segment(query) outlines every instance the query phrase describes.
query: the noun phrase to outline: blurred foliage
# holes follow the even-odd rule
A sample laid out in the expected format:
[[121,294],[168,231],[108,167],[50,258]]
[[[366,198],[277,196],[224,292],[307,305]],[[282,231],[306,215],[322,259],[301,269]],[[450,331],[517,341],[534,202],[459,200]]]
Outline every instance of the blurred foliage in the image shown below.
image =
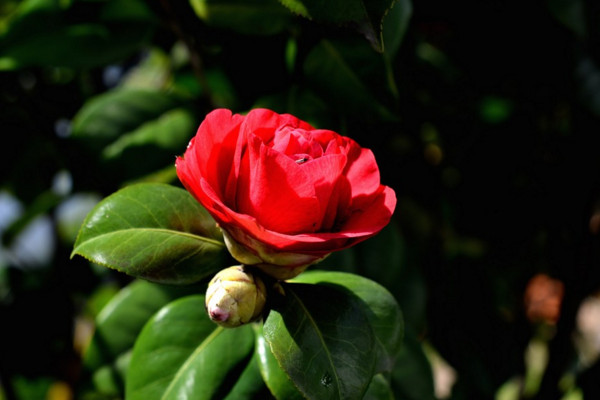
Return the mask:
[[[598,329],[582,331],[580,306],[600,290],[600,156],[600,3],[592,0],[501,1],[352,1],[344,12],[337,12],[341,3],[304,0],[157,1],[127,0],[5,0],[0,3],[0,121],[6,144],[0,147],[0,235],[0,367],[1,399],[67,398],[112,399],[123,396],[123,377],[134,345],[127,341],[99,367],[83,360],[92,330],[123,318],[101,308],[133,291],[128,307],[137,307],[137,290],[129,278],[78,258],[69,259],[79,225],[98,201],[132,182],[177,183],[173,163],[206,113],[218,106],[242,112],[258,106],[294,114],[316,126],[338,131],[375,151],[384,184],[394,187],[399,199],[395,221],[376,238],[329,257],[318,268],[358,273],[384,285],[401,304],[407,331],[396,368],[389,376],[378,375],[370,384],[365,398],[540,399],[600,398],[600,350],[583,340],[600,336]],[[534,276],[542,273],[564,284],[557,319],[529,319],[524,297]],[[246,355],[248,387],[238,386],[235,393],[266,393],[256,382],[256,361]],[[146,320],[164,303],[162,297],[138,316]],[[600,326],[599,314],[587,313],[588,326]],[[290,386],[275,379],[273,386],[285,394]],[[135,320],[133,330],[138,333],[145,321]],[[165,290],[164,301],[181,295]]]

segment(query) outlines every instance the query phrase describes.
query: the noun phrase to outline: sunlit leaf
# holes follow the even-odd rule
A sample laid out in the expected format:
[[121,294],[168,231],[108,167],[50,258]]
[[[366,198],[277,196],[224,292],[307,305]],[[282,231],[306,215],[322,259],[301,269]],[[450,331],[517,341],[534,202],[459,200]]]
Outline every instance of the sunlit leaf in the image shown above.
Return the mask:
[[397,302],[389,291],[377,283],[358,275],[342,272],[334,272],[313,270],[305,272],[293,280],[297,282],[310,283],[344,289],[361,300],[365,309],[365,314],[376,338],[378,354],[378,360],[376,368],[377,372],[388,372],[392,370],[397,355],[402,344],[404,330],[402,314]]
[[150,320],[141,333],[135,345],[127,377],[125,397],[130,400],[179,399],[193,399],[197,400],[223,398],[231,390],[230,382],[235,382],[251,358],[254,341],[254,334],[251,326],[247,325],[233,329],[225,329],[215,324],[208,318],[204,306],[204,296],[199,295],[182,298],[164,307]]
[[180,106],[179,101],[163,92],[155,90],[135,89],[117,89],[97,96],[86,102],[73,119],[72,128],[72,137],[90,140],[96,143],[106,144],[122,135],[135,130],[142,125],[158,118],[166,112]]
[[159,309],[171,301],[183,295],[193,293],[197,288],[193,286],[172,286],[162,285],[140,280],[135,281],[119,291],[103,308],[95,320],[95,331],[91,341],[84,353],[84,366],[89,370],[94,370],[105,364],[113,364],[118,357],[132,348],[137,336],[148,319]]
[[121,156],[126,149],[134,147],[153,145],[167,151],[176,152],[185,147],[196,127],[196,121],[192,114],[187,110],[180,108],[168,111],[157,119],[146,123],[135,130],[122,136],[110,145],[105,148],[103,154],[107,158],[115,158]]
[[307,397],[313,399],[361,399],[372,378],[376,360],[376,347],[373,332],[363,307],[355,297],[329,286],[294,283],[284,284],[285,295],[273,301],[273,306],[264,323],[264,336],[278,362],[301,392]]
[[272,398],[272,397],[263,379],[259,368],[258,353],[254,352],[252,357],[224,400],[249,400],[254,399],[259,400],[267,400]]
[[129,186],[104,199],[86,217],[74,247],[72,255],[80,255],[98,264],[113,268],[133,276],[163,283],[175,283],[179,284],[195,282],[212,274],[223,267],[224,246],[221,234],[214,221],[203,207],[185,190],[168,185],[147,183]]
[[255,352],[261,375],[273,396],[278,400],[301,400],[305,398],[294,385],[287,374],[282,369],[277,360],[273,355],[270,347],[264,337],[261,325],[255,326],[256,334],[256,343]]

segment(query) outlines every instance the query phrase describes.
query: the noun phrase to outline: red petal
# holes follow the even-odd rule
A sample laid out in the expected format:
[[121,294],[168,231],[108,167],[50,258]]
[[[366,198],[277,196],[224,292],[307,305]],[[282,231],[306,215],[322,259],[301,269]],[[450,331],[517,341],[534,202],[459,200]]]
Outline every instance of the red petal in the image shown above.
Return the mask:
[[351,196],[354,198],[375,193],[379,189],[380,183],[380,179],[379,170],[373,153],[368,149],[362,148],[353,141],[350,141],[347,155],[348,157],[348,166],[345,174],[351,186]]
[[[208,114],[200,126],[196,135],[194,148],[195,148],[196,161],[195,165],[199,168],[201,176],[205,178],[210,184],[213,189],[219,194],[220,198],[224,199],[227,187],[229,173],[232,166],[235,153],[239,129],[244,118],[239,115],[232,115],[230,110],[218,109]],[[184,155],[184,159],[188,156],[189,150]]]
[[279,114],[267,109],[253,109],[246,115],[242,130],[244,133],[251,133],[260,137],[264,143],[269,144],[272,140],[277,129],[286,126],[308,130],[315,129],[307,123],[290,114]]
[[340,232],[353,237],[364,235],[371,235],[381,230],[384,226],[388,224],[394,211],[396,204],[396,196],[394,190],[386,186],[381,186],[380,192],[376,196],[372,196],[370,201],[366,199],[360,199],[361,209],[354,209],[354,203],[352,213],[348,218],[345,224],[340,228]]
[[319,205],[311,179],[303,171],[293,160],[263,144],[258,137],[252,137],[248,146],[248,163],[243,163],[238,182],[237,203],[237,212],[254,216],[264,228],[283,233],[289,233],[312,232],[319,221]]
[[338,181],[343,178],[342,173],[346,164],[346,156],[342,154],[336,155],[324,156],[299,165],[299,166],[311,180],[314,186],[316,195],[319,202],[320,213],[318,217],[319,224],[311,232],[330,229],[336,216],[338,202],[339,200],[337,195],[334,191],[338,185]]

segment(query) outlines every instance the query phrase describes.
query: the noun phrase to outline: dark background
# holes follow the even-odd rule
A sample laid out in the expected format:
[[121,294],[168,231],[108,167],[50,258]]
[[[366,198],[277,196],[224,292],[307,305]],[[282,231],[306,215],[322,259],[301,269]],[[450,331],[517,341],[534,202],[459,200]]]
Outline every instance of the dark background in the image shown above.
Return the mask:
[[[240,113],[258,104],[291,113],[349,136],[375,152],[384,184],[394,187],[399,200],[392,229],[397,229],[401,251],[399,264],[363,260],[370,267],[354,269],[381,282],[393,292],[401,303],[411,335],[434,349],[458,374],[451,399],[492,398],[503,384],[528,372],[524,354],[533,339],[542,343],[549,356],[538,390],[521,392],[521,398],[559,399],[570,389],[579,388],[587,400],[599,396],[599,363],[579,368],[573,337],[577,330],[577,312],[584,298],[595,296],[600,286],[598,220],[600,210],[600,5],[590,0],[533,2],[511,1],[421,1],[412,3],[412,15],[399,50],[389,60],[398,95],[384,78],[382,59],[355,30],[295,18],[289,30],[258,37],[201,21],[186,2],[147,3],[155,20],[134,49],[82,67],[68,61],[65,66],[42,54],[38,60],[0,72],[0,127],[4,143],[0,148],[2,190],[21,204],[22,216],[3,228],[2,241],[5,257],[0,258],[0,375],[6,398],[26,398],[24,384],[43,386],[58,379],[77,387],[79,354],[73,348],[75,319],[82,315],[93,315],[91,300],[104,285],[123,286],[129,278],[96,268],[80,258],[69,259],[73,238],[61,239],[57,209],[69,196],[92,193],[99,200],[124,184],[170,164],[178,151],[140,148],[115,163],[99,159],[100,144],[56,134],[61,122],[68,123],[88,100],[114,87],[106,78],[107,66],[118,66],[122,74],[142,62],[150,45],[168,52],[178,40],[190,47],[189,63],[172,73],[193,93],[190,103],[198,120],[214,107],[224,105]],[[370,92],[393,116],[388,119],[375,112],[354,113],[362,107],[361,93],[341,100],[301,63],[323,37],[336,45]],[[12,252],[18,235],[40,214],[52,220],[51,256],[33,264]],[[560,313],[531,315],[523,299],[531,279],[538,274],[548,275],[561,289],[547,295],[560,305]],[[95,4],[75,1],[57,24],[96,20]],[[227,85],[215,85],[211,94],[204,91],[202,69],[221,72]],[[67,195],[51,189],[58,171],[68,171],[71,187]],[[284,56],[291,36],[297,43],[296,63],[290,69]],[[0,42],[0,54],[13,44],[5,33]],[[558,384],[566,375],[573,378],[571,387]],[[97,51],[110,55],[111,47]],[[403,393],[398,398],[419,398]]]

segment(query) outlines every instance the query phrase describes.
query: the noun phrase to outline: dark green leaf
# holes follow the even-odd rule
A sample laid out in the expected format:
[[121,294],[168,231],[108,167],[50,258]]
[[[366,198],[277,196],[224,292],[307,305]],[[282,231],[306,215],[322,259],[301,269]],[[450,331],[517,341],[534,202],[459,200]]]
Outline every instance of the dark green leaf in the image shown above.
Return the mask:
[[575,32],[578,36],[583,37],[587,34],[586,21],[584,1],[580,0],[548,0],[546,3],[549,10],[558,21]]
[[339,112],[367,119],[379,118],[385,120],[391,120],[395,118],[388,109],[378,101],[354,70],[350,66],[336,46],[328,40],[322,40],[306,57],[303,68],[307,79],[313,89],[332,105],[337,105]]
[[110,145],[104,149],[103,155],[107,158],[115,158],[120,156],[128,148],[146,145],[153,145],[167,151],[176,152],[180,149],[185,147],[196,127],[196,121],[189,111],[184,109],[179,108],[166,112],[157,119],[146,123],[133,131],[122,136]]
[[247,325],[233,329],[225,329],[216,325],[208,318],[204,306],[204,296],[198,295],[180,299],[166,306],[155,315],[144,328],[135,345],[127,377],[125,397],[129,400],[180,399],[192,399],[196,400],[220,398],[230,390],[230,380],[236,380],[250,358],[254,343],[254,336],[251,325]]
[[[50,66],[80,68],[86,68],[102,65],[120,60],[138,50],[147,42],[153,30],[155,19],[153,15],[142,1],[112,0],[95,4],[91,2],[76,2],[75,6],[58,1],[25,1],[9,22],[4,35],[0,36],[0,70],[21,68],[31,66]],[[78,14],[93,15],[98,17],[81,20]],[[76,19],[79,23],[71,23]]]
[[337,288],[341,287],[361,300],[365,308],[364,312],[375,335],[378,349],[378,360],[376,372],[391,371],[396,357],[402,344],[404,328],[402,313],[394,297],[387,289],[375,282],[358,275],[342,272],[333,272],[313,270],[305,272],[297,277],[294,281],[323,285]]
[[98,315],[95,322],[95,331],[91,341],[85,352],[84,359],[84,364],[87,369],[94,370],[105,364],[112,364],[119,356],[132,348],[137,336],[148,319],[159,309],[172,300],[185,294],[189,294],[198,289],[192,286],[176,287],[156,284],[145,281],[135,281],[119,291],[106,305]]
[[168,111],[175,108],[179,105],[177,100],[163,92],[153,90],[135,89],[116,89],[102,94],[89,100],[75,116],[72,125],[72,136],[78,138],[93,139],[94,143],[107,144],[122,135],[135,130],[145,123],[155,120]]
[[383,32],[384,52],[387,57],[393,58],[397,52],[399,48],[405,33],[408,27],[412,12],[412,5],[411,0],[396,0],[391,9],[385,16],[383,22]]
[[396,365],[392,374],[392,386],[399,399],[414,400],[435,400],[433,377],[430,364],[424,352],[421,344],[411,330],[407,330],[406,334],[405,343],[399,355]]
[[278,362],[301,392],[310,399],[361,399],[365,392],[372,378],[376,359],[376,348],[374,335],[363,307],[356,298],[344,291],[322,285],[311,285],[295,283],[282,284],[286,295],[273,299],[272,308],[264,324],[264,336]]
[[223,268],[224,245],[221,234],[214,221],[202,206],[185,190],[168,185],[147,183],[133,185],[122,189],[101,201],[87,216],[76,241],[72,255],[80,255],[98,264],[113,268],[133,276],[157,282],[181,284],[196,282]]
[[116,359],[114,364],[104,366],[95,371],[92,377],[92,380],[97,391],[103,394],[115,396],[122,396],[124,392],[124,385],[126,373],[131,359],[131,350],[124,353]]
[[23,0],[11,8],[11,12],[0,20],[0,39],[2,42],[13,41],[17,38],[28,34],[32,31],[49,29],[60,20],[60,14],[64,7],[59,0],[47,0],[43,1],[37,0]]
[[294,13],[316,21],[338,24],[351,25],[356,26],[359,31],[365,36],[374,48],[379,51],[383,51],[383,44],[381,36],[383,18],[393,4],[395,0],[333,0],[329,1],[311,0],[279,0]]
[[[87,68],[115,62],[131,54],[140,48],[148,39],[151,31],[146,24],[132,24],[128,27],[110,27],[98,24],[82,24],[58,28],[10,45],[1,46],[0,70],[9,70],[33,66],[47,66],[81,68]],[[72,57],[75,53],[78,57]]]
[[271,350],[264,337],[262,326],[256,324],[255,328],[256,334],[256,343],[255,352],[259,366],[261,375],[270,391],[277,400],[300,400],[305,399],[294,385],[286,373],[282,369],[278,362],[273,355]]
[[382,374],[378,374],[374,376],[364,397],[363,400],[394,400],[394,395],[389,382]]
[[316,95],[313,91],[300,87],[293,86],[287,92],[268,95],[260,98],[254,103],[253,108],[267,108],[280,113],[288,113],[292,114],[316,127],[334,126],[335,120],[332,115],[330,105]]
[[292,14],[275,0],[189,0],[196,14],[210,27],[229,29],[242,34],[253,35],[270,35],[278,33],[285,29]]

